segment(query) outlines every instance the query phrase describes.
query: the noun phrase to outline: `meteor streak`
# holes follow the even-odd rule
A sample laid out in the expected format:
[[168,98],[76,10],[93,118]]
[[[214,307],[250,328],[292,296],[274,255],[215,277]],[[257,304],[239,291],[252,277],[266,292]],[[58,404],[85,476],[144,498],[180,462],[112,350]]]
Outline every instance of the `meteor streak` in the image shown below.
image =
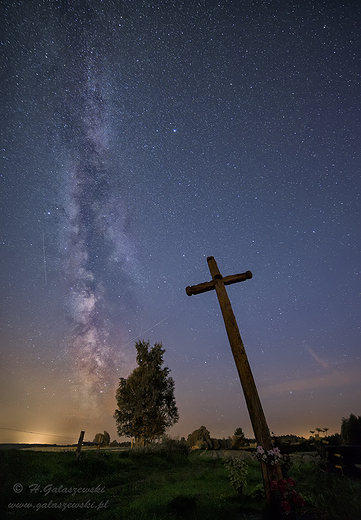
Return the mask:
[[168,318],[169,317],[165,317],[165,318],[155,324],[151,326],[147,329],[139,334],[139,335],[133,338],[126,343],[121,346],[120,348],[123,348],[127,346],[147,332],[160,324]]
[[44,271],[44,275],[45,285],[47,285],[47,273],[46,258],[45,243],[44,230],[42,230],[42,236],[43,254],[43,259]]

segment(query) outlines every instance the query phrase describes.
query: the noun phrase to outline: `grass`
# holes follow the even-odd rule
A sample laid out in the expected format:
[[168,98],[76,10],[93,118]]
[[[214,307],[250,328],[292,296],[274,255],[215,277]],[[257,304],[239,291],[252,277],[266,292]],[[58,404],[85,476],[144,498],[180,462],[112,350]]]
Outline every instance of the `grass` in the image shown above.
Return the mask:
[[294,463],[289,471],[289,476],[293,477],[296,481],[298,490],[306,500],[311,511],[314,511],[319,518],[327,520],[361,520],[361,480],[357,479],[351,479],[345,476],[334,473],[323,468],[316,461],[308,461],[304,462],[300,459]]
[[[138,473],[138,480],[123,490],[122,496],[119,500],[118,518],[134,519],[140,520],[145,519],[164,520],[181,518],[194,519],[222,519],[226,516],[231,519],[239,515],[240,505],[237,493],[232,489],[223,463],[219,460],[203,457],[198,453],[192,453],[182,459],[168,460],[166,466],[164,460],[148,455],[149,459],[142,457],[142,463],[147,464],[151,473]],[[101,518],[107,518],[106,514]],[[123,501],[126,496],[127,500]]]
[[[1,492],[0,517],[10,520],[79,519],[114,520],[224,520],[237,520],[249,518],[261,518],[264,502],[261,492],[261,476],[258,461],[250,461],[246,488],[241,496],[231,485],[223,459],[212,458],[210,453],[197,451],[190,453],[178,443],[169,443],[152,449],[131,450],[113,453],[100,451],[99,455],[90,451],[84,452],[77,462],[74,452],[51,453],[13,450],[0,452],[0,470],[4,478]],[[352,520],[361,519],[361,482],[320,471],[316,462],[302,462],[300,458],[290,469],[288,474],[296,480],[298,490],[307,500],[310,518],[326,520]],[[17,483],[23,485],[23,491],[17,494],[12,487]],[[8,507],[8,504],[30,504],[29,508]],[[73,488],[87,488],[78,493]],[[34,483],[37,487],[29,488]]]

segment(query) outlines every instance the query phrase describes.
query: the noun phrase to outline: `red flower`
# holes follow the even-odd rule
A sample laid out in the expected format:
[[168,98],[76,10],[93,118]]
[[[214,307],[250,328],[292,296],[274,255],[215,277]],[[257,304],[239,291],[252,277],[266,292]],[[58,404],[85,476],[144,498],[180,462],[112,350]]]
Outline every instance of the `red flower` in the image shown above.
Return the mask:
[[298,494],[296,494],[293,498],[295,504],[300,506],[304,508],[305,502],[302,496]]
[[278,488],[281,493],[284,494],[288,491],[287,481],[283,479],[278,481]]
[[295,486],[295,482],[294,479],[292,479],[291,477],[287,479],[287,481],[290,485],[294,487]]
[[284,500],[282,501],[281,502],[281,508],[284,513],[287,514],[291,511],[291,508],[289,502],[285,500]]
[[278,484],[276,480],[272,480],[270,484],[271,491],[276,491],[278,488]]

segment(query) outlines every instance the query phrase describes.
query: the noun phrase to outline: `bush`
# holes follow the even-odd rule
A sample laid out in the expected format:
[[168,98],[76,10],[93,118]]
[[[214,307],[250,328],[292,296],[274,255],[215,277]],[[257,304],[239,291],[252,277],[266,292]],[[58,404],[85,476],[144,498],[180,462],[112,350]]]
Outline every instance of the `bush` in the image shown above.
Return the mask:
[[190,449],[186,441],[182,440],[174,439],[167,437],[163,439],[162,443],[154,445],[160,450],[165,456],[172,457],[176,456],[187,457],[190,451]]
[[210,437],[210,433],[206,428],[205,426],[201,426],[198,430],[193,431],[192,433],[188,435],[187,442],[190,448],[191,447],[196,446],[200,449],[211,449],[213,445],[212,446],[212,441]]
[[318,457],[313,460],[303,459],[299,459],[298,463],[294,463],[290,471],[290,475],[296,480],[298,490],[306,500],[307,507],[310,512],[314,512],[317,518],[327,518],[327,520],[342,520],[347,519],[352,520],[361,518],[361,503],[359,498],[361,493],[361,482],[356,479],[352,479],[330,472],[322,470],[319,464]]
[[233,458],[225,459],[224,461],[230,481],[232,485],[240,495],[242,493],[247,484],[248,468],[248,462],[237,457],[231,457]]
[[133,448],[127,452],[130,458],[140,459],[138,458],[147,458],[151,459],[155,457],[160,461],[163,460],[175,462],[178,461],[183,461],[187,460],[190,449],[187,443],[176,439],[166,438],[160,443],[154,443],[146,447],[139,447]]
[[108,432],[106,431],[105,430],[103,434],[99,433],[96,434],[94,439],[93,442],[93,443],[100,444],[100,446],[109,446],[110,442],[110,436]]

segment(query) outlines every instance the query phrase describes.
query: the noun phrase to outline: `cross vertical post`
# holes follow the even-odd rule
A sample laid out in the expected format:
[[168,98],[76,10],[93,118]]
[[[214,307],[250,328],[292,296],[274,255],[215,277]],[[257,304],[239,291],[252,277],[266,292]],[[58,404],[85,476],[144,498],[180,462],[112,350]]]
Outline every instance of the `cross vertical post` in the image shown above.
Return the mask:
[[[214,257],[208,257],[207,260],[212,277],[212,281],[203,283],[193,286],[187,286],[186,291],[187,295],[199,294],[205,292],[215,289],[217,295],[234,359],[240,379],[257,445],[262,446],[265,452],[272,449],[273,445],[272,440],[256,386],[251,369],[240,333],[225,286],[252,278],[252,274],[249,270],[245,273],[223,277],[220,272]],[[264,487],[267,501],[271,502],[270,480],[277,480],[282,478],[282,473],[279,465],[270,466],[262,461],[261,464]]]

